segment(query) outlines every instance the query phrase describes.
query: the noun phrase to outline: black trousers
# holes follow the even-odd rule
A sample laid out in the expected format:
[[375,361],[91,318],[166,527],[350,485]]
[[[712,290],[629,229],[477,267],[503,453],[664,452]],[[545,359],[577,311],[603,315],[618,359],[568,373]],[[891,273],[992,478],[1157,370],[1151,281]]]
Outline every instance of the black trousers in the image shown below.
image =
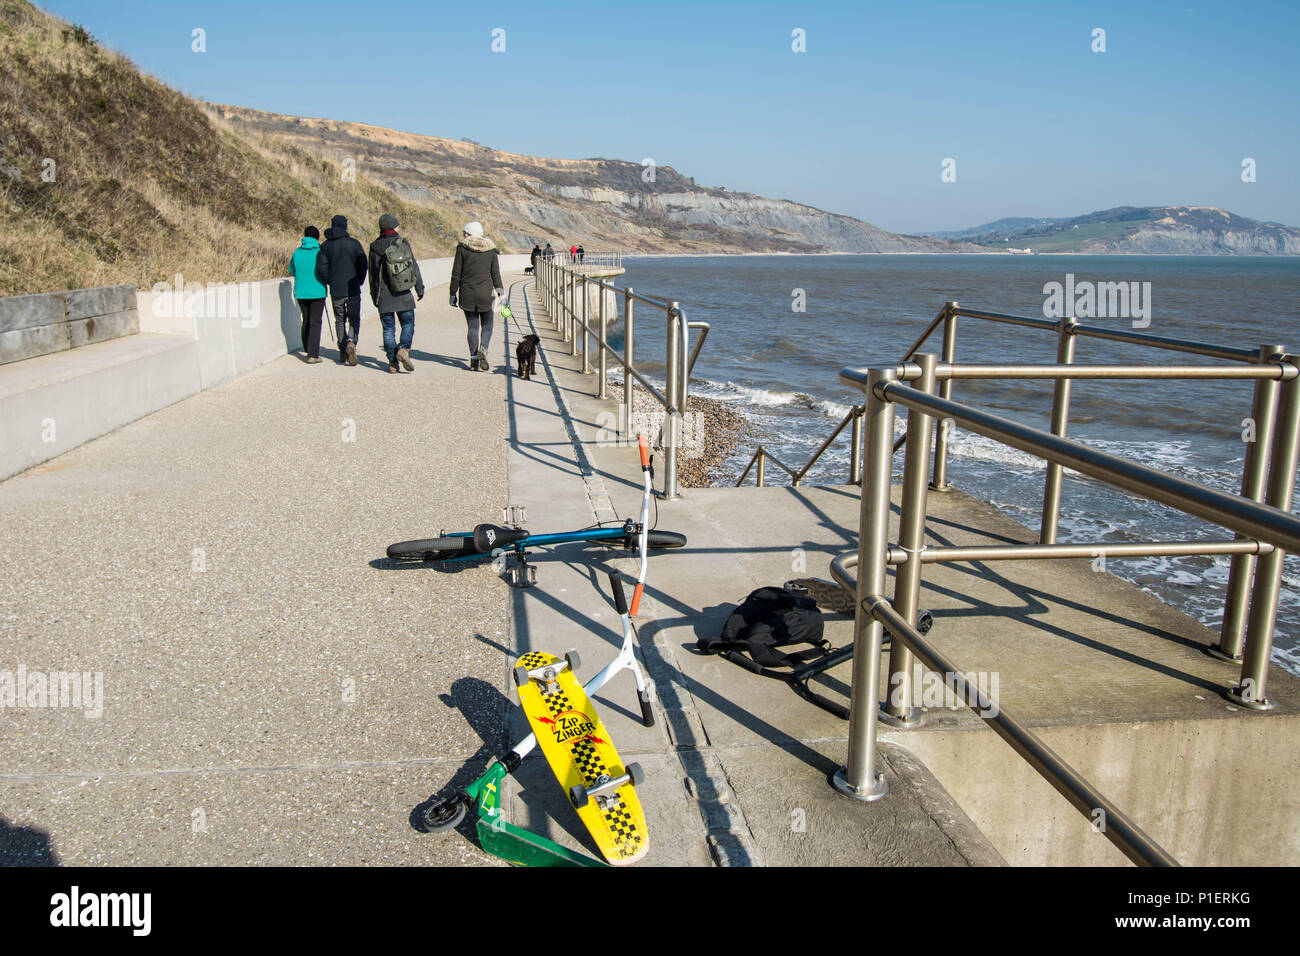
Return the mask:
[[310,358],[318,358],[322,328],[322,322],[325,299],[302,299],[296,300],[302,314],[301,341],[304,349]]
[[359,332],[361,303],[360,294],[354,296],[332,297],[331,301],[336,325],[337,339],[340,355],[345,354],[345,344],[347,340],[356,344],[359,340]]

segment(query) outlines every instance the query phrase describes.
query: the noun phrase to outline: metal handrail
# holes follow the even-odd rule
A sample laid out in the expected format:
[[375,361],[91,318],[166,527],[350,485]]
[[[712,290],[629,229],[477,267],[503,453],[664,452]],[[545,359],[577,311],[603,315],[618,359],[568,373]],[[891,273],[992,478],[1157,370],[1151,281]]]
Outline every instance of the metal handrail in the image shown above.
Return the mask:
[[[1046,780],[1086,817],[1095,821],[1097,811],[1104,813],[1106,836],[1134,863],[1151,866],[1177,866],[1178,862],[1096,788],[1076,771],[1038,736],[997,702],[988,698],[980,688],[967,682],[964,671],[941,653],[880,594],[868,594],[860,606],[932,671],[952,676],[951,685],[955,698],[962,701],[1008,743]],[[840,585],[856,593],[857,582],[850,570],[857,565],[857,554],[839,555],[831,564],[831,574]]]
[[[1262,347],[1256,354],[1259,365],[1245,373],[1238,367],[1211,369],[1208,378],[1256,378],[1257,400],[1265,385],[1275,390],[1271,407],[1278,420],[1264,440],[1272,446],[1258,457],[1268,466],[1267,501],[1228,494],[954,401],[940,394],[940,369],[949,383],[961,369],[930,354],[912,355],[917,361],[890,368],[844,368],[839,380],[866,393],[865,455],[858,552],[853,564],[864,570],[859,581],[845,575],[849,555],[832,561],[832,575],[861,598],[855,622],[848,761],[834,780],[836,788],[861,800],[877,799],[885,793],[883,777],[874,769],[878,719],[903,727],[920,723],[909,675],[913,657],[944,674],[960,674],[915,630],[922,564],[928,561],[1063,558],[1108,552],[1107,544],[1041,544],[970,548],[925,548],[924,537],[931,422],[942,418],[1006,445],[1227,528],[1238,535],[1233,541],[1144,543],[1110,545],[1116,555],[1232,553],[1235,562],[1257,556],[1239,685],[1224,696],[1250,710],[1271,710],[1265,691],[1285,554],[1300,549],[1300,519],[1290,513],[1300,461],[1300,367],[1295,356],[1277,354],[1281,347]],[[1042,775],[1087,816],[1102,808],[1107,815],[1106,835],[1135,862],[1163,865],[1174,861],[1126,818],[1116,827],[1113,807],[1036,737],[1009,717],[992,725]],[[1204,367],[1059,366],[996,366],[997,377],[1055,378],[1060,383],[1074,377],[1206,378]],[[908,441],[897,549],[888,543],[895,404],[908,408]],[[897,638],[890,649],[888,686],[896,689],[879,716],[880,657],[885,626]],[[886,567],[896,565],[894,602],[883,599]]]
[[[608,356],[623,366],[623,398],[621,431],[626,438],[633,418],[636,381],[665,409],[665,418],[655,445],[665,451],[664,498],[679,498],[678,465],[682,424],[688,404],[690,375],[710,330],[709,322],[690,321],[678,302],[659,299],[584,273],[590,262],[568,263],[566,252],[538,260],[536,280],[543,294],[545,307],[555,326],[571,344],[571,355],[578,356],[580,340],[584,374],[598,372],[597,397],[607,398]],[[641,302],[663,310],[666,319],[665,386],[662,391],[634,366],[635,302]],[[624,302],[624,341],[621,353],[607,342],[606,292],[622,295]],[[595,284],[598,295],[598,326],[589,322],[587,288]],[[593,369],[589,336],[595,340],[598,369]],[[698,333],[689,355],[686,347],[692,332]]]
[[791,475],[793,486],[798,487],[811,469],[848,424],[852,423],[850,458],[849,484],[857,484],[860,480],[860,422],[865,406],[857,405],[850,410],[804,465],[796,471],[783,463],[761,444],[736,482],[735,487],[742,486],[757,461],[758,466],[756,481],[756,487],[765,487],[765,462],[769,459]]
[[[586,267],[601,268],[613,267],[621,269],[624,253],[618,252],[584,253],[582,260],[572,259],[568,249],[553,249],[550,259],[571,266],[575,266],[581,269]],[[544,251],[541,257],[546,258]]]
[[[1256,425],[1257,441],[1247,444],[1240,495],[1256,501],[1264,500],[1268,464],[1266,448],[1276,420],[1280,389],[1287,376],[1293,375],[1281,345],[1264,345],[1251,349],[1081,324],[1070,316],[1055,320],[963,307],[949,300],[904,354],[901,363],[909,363],[941,325],[943,329],[942,351],[936,369],[939,398],[951,399],[953,382],[958,379],[1005,377],[1055,379],[1050,432],[1063,437],[1068,429],[1072,380],[1078,379],[1133,379],[1157,377],[1255,379],[1255,389],[1250,416]],[[962,317],[1053,332],[1058,338],[1057,366],[972,366],[955,364],[957,322]],[[1075,343],[1080,338],[1096,338],[1166,351],[1195,354],[1239,364],[1231,368],[1198,366],[1161,367],[1155,372],[1117,366],[1075,366]],[[1211,652],[1231,661],[1240,661],[1246,633],[1246,606],[1255,567],[1255,555],[1245,552],[1233,554],[1220,639]],[[1064,467],[1054,462],[1047,463],[1039,532],[1040,544],[1054,544],[1057,538],[1064,481]],[[952,420],[943,418],[936,429],[930,488],[939,491],[947,490],[948,452]],[[907,444],[906,434],[893,443],[895,452]],[[853,457],[861,455],[855,439]]]

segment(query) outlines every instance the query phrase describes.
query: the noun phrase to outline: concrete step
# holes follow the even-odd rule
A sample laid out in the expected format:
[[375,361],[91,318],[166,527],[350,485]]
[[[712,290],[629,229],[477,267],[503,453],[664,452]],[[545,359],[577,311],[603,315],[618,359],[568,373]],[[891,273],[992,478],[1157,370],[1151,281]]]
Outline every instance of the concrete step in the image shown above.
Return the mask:
[[11,476],[198,392],[199,343],[187,335],[138,333],[133,335],[0,365],[0,479]]

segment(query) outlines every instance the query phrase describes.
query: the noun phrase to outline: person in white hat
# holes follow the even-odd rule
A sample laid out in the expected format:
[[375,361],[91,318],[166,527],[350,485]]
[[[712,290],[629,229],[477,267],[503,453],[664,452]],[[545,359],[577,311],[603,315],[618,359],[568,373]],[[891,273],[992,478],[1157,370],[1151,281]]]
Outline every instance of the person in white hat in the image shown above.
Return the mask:
[[450,305],[464,310],[467,323],[467,341],[469,352],[469,366],[470,370],[489,371],[486,353],[494,326],[493,295],[499,300],[504,298],[504,290],[499,268],[498,252],[493,242],[483,236],[483,228],[478,221],[465,224],[461,241],[456,247],[450,284]]

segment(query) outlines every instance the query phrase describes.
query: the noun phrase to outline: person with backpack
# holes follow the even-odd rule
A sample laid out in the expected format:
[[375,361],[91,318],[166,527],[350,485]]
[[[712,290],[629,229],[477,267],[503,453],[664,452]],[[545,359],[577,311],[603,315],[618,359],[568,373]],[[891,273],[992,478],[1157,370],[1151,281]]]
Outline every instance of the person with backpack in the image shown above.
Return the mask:
[[482,225],[475,220],[464,227],[462,238],[455,251],[450,286],[450,305],[463,310],[467,321],[467,342],[470,355],[469,370],[488,371],[490,367],[486,355],[493,328],[493,291],[498,300],[504,299],[504,289],[499,269],[498,252],[493,242],[484,237]]
[[319,349],[326,289],[316,277],[316,265],[319,253],[319,230],[314,226],[307,226],[299,248],[293,252],[289,265],[289,274],[293,282],[293,295],[302,313],[301,340],[308,364],[320,364]]
[[[388,372],[397,374],[399,366],[409,372],[415,369],[409,355],[413,340],[416,301],[423,298],[425,288],[420,270],[408,240],[397,233],[399,222],[392,214],[383,214],[379,220],[380,234],[369,248],[369,284],[372,300],[380,314],[384,346],[389,361]],[[400,343],[396,336],[396,323],[401,325]]]
[[335,319],[339,349],[339,362],[353,366],[357,365],[356,348],[359,338],[361,285],[366,279],[368,267],[366,252],[359,241],[349,235],[347,218],[338,214],[331,219],[331,227],[325,231],[325,242],[321,245],[316,265],[316,278],[328,288]]

